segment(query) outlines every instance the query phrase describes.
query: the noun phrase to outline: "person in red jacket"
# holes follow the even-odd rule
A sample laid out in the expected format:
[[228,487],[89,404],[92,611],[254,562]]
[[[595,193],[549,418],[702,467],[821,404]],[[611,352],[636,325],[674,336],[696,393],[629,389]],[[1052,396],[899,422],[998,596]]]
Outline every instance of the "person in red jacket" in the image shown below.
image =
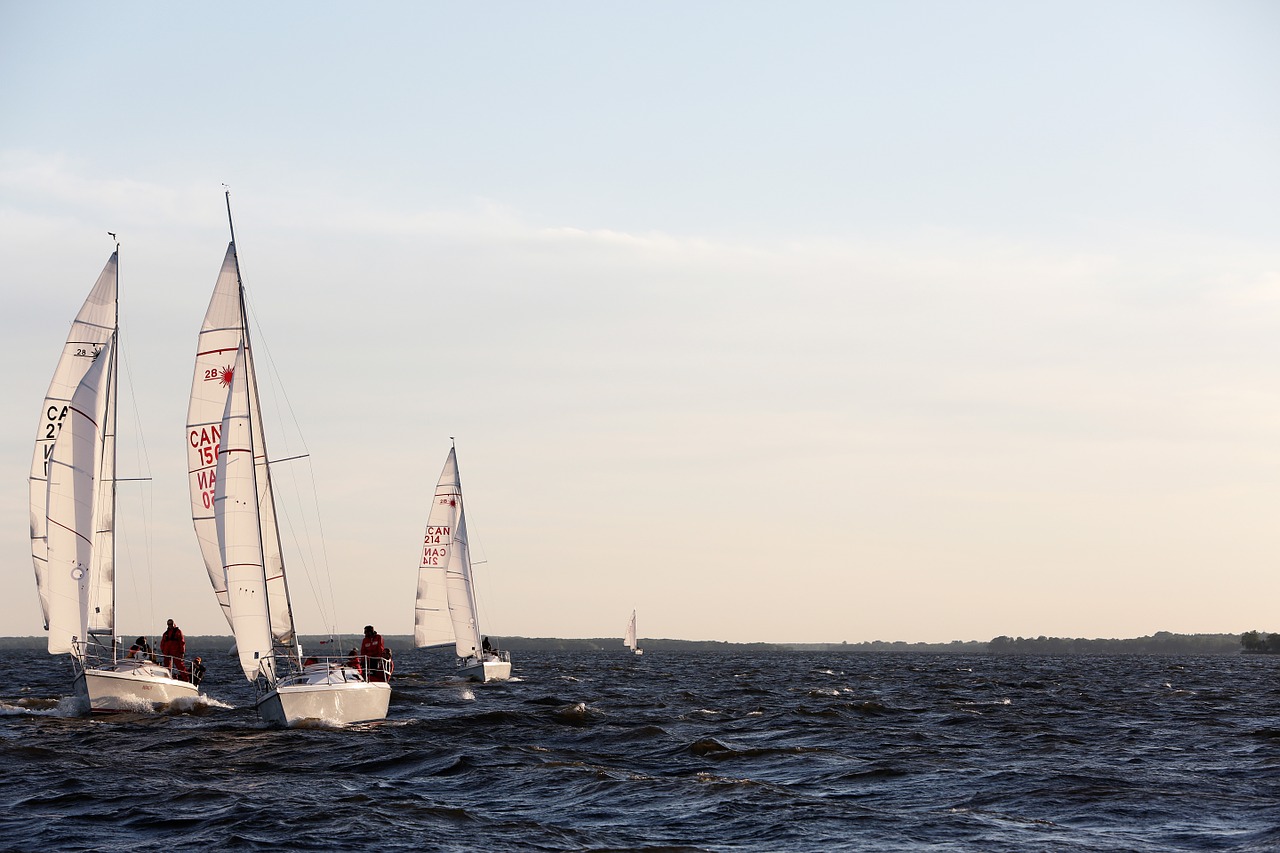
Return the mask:
[[176,626],[173,619],[168,619],[167,628],[161,637],[160,650],[163,657],[163,665],[174,671],[174,676],[185,680],[187,676],[187,670],[185,660],[185,638],[180,628]]
[[386,677],[383,671],[382,664],[385,647],[383,639],[370,624],[364,627],[364,637],[361,644],[360,652],[367,662],[366,676],[368,681],[385,681]]

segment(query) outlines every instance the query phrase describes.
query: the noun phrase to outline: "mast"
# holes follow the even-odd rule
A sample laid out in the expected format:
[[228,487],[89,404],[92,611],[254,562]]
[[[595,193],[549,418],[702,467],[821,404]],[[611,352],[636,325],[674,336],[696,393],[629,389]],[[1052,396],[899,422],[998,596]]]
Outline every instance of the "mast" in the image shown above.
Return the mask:
[[[244,344],[246,377],[253,376],[255,380],[250,383],[249,405],[251,412],[262,412],[261,408],[252,353],[243,282],[239,265],[238,251],[235,247],[234,225],[230,202],[230,188],[224,190],[236,277],[240,319],[240,329]],[[278,523],[273,524],[276,550],[280,557],[280,570],[287,614],[292,627],[291,646],[295,658],[301,659],[301,649],[292,615],[292,609],[287,580],[284,574],[284,555]],[[274,490],[272,486],[266,443],[265,428],[261,435],[261,447],[254,452],[261,452],[263,460],[263,473],[266,480],[266,490],[274,505]],[[259,538],[261,543],[262,531],[259,523]],[[268,595],[268,615],[270,612],[270,596]],[[261,548],[264,557],[267,550]],[[264,558],[264,582],[266,570]]]
[[118,357],[121,350],[119,338],[119,253],[120,243],[116,233],[108,232],[115,243],[116,269],[116,283],[114,303],[113,332],[111,340],[114,350],[111,366],[111,377],[108,389],[108,403],[110,412],[109,425],[111,444],[110,513],[112,529],[110,556],[112,571],[111,598],[111,635],[112,657],[114,662],[118,651],[118,645],[116,641],[116,591],[115,574],[117,565],[116,560],[116,537],[114,533],[116,515],[117,495],[118,399]]

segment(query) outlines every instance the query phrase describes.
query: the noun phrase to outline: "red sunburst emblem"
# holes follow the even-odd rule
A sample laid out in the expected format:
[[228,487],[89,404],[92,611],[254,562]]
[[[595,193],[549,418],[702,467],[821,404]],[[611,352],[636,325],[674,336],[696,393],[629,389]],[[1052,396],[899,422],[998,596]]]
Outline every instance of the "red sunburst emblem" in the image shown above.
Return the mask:
[[222,386],[226,387],[230,385],[232,381],[234,371],[233,366],[227,365],[220,370],[219,377]]

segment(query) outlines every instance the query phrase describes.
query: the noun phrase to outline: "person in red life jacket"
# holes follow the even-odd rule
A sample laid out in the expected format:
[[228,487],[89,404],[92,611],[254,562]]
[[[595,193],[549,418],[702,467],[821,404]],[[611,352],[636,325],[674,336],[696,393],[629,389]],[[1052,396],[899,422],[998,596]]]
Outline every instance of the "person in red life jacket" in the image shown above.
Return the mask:
[[175,671],[175,677],[186,678],[185,647],[185,638],[180,628],[176,626],[173,619],[168,619],[167,628],[161,637],[160,650],[163,657],[163,665]]
[[346,665],[350,668],[354,669],[359,673],[363,674],[363,669],[361,665],[361,661],[360,656],[356,648],[352,648],[349,653],[349,656]]
[[383,639],[370,624],[364,627],[364,637],[361,644],[360,653],[366,660],[368,668],[367,675],[367,681],[385,681],[386,677],[382,669],[382,664],[385,648]]

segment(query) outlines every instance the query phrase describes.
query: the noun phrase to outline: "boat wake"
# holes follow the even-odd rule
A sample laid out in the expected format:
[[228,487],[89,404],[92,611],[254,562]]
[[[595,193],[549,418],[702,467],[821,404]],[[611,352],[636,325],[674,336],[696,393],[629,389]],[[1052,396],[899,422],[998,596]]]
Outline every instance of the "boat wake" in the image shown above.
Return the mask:
[[73,695],[59,699],[19,699],[12,703],[0,702],[0,716],[38,716],[68,718],[82,716],[86,710],[83,701]]
[[290,728],[304,730],[335,730],[344,728],[341,724],[334,721],[328,720],[321,718],[304,718],[290,722]]
[[194,697],[180,697],[157,709],[157,713],[169,715],[202,715],[207,713],[212,709],[235,710],[235,706],[202,694]]

